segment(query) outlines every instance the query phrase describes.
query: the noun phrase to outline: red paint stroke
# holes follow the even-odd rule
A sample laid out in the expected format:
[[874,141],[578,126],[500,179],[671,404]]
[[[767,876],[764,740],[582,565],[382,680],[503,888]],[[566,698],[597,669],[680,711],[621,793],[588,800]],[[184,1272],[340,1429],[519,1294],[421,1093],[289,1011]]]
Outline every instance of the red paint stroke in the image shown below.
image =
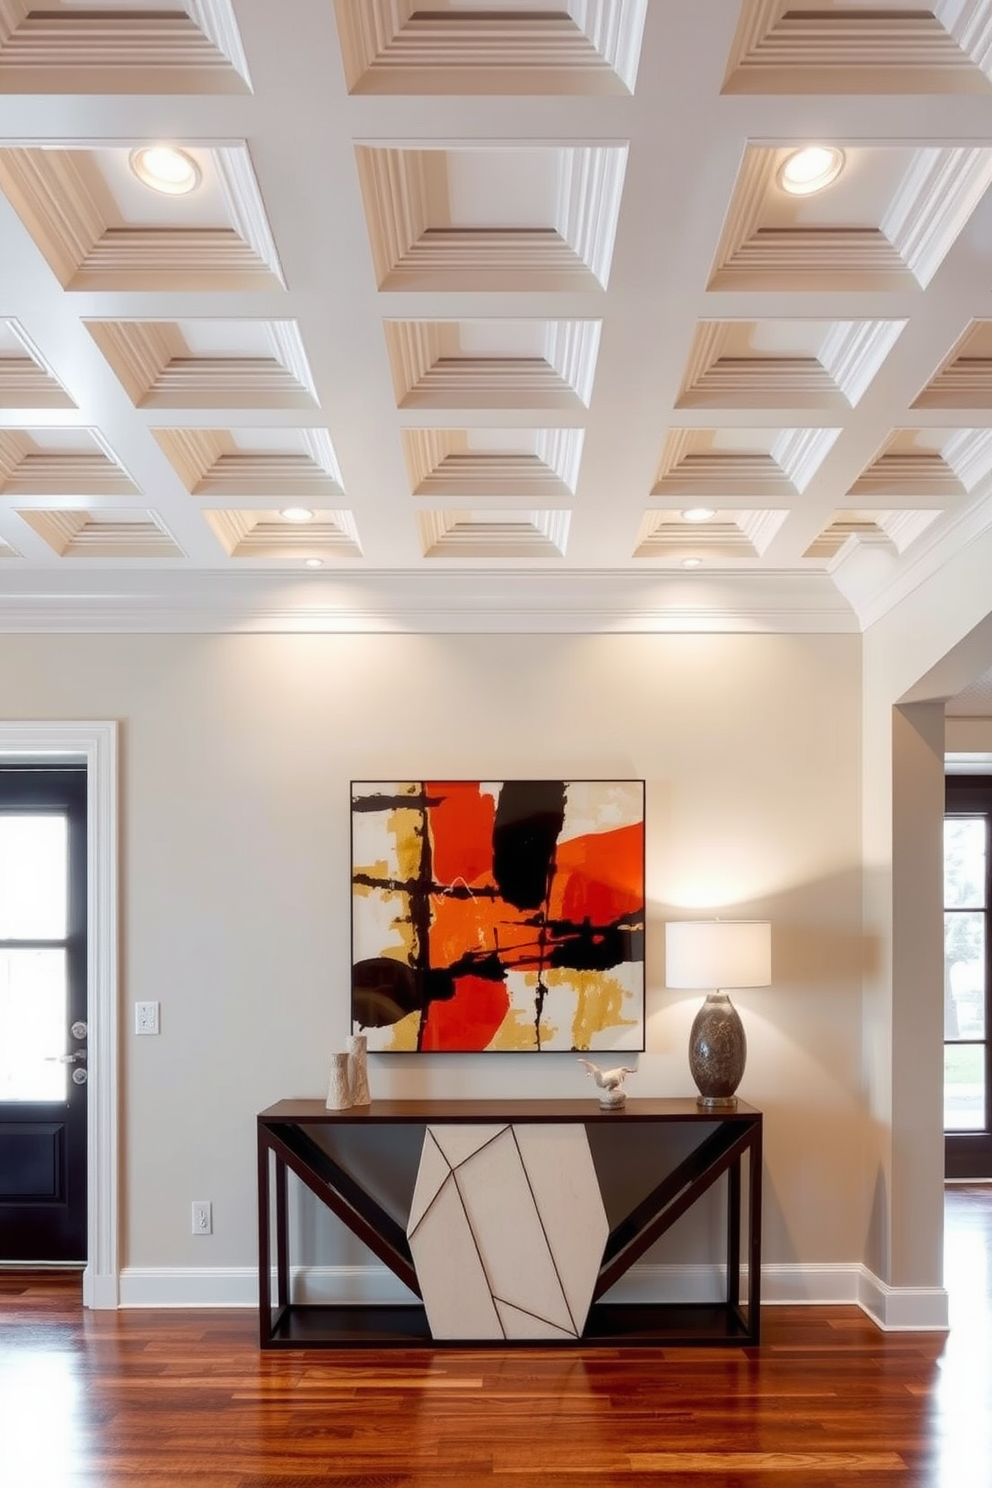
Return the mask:
[[509,992],[504,984],[470,976],[456,978],[454,997],[448,1000],[431,1002],[421,1045],[422,1051],[473,1052],[484,1050],[498,1031],[510,1008]]
[[428,798],[437,802],[429,808],[433,876],[436,883],[448,885],[463,879],[469,886],[476,886],[481,882],[492,885],[492,840],[495,815],[495,801],[492,795],[482,793],[478,782],[428,782],[425,787]]
[[630,915],[644,915],[644,841],[643,822],[610,831],[589,834],[559,842],[550,898],[549,918],[577,925],[587,921],[594,925],[607,925]]

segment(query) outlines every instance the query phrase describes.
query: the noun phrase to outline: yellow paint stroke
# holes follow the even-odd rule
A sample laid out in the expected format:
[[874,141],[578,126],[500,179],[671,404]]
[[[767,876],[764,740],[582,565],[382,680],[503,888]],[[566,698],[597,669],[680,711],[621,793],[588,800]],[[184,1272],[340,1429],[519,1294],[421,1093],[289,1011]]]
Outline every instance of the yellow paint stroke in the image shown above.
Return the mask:
[[384,1047],[384,1052],[415,1052],[417,1048],[417,1042],[420,1020],[420,1015],[418,1011],[414,1011],[396,1023],[391,1026],[392,1039],[390,1043]]
[[[405,882],[415,881],[420,874],[424,820],[421,810],[401,807],[390,813],[387,825],[395,843],[397,879]],[[415,965],[419,949],[412,921],[411,896],[407,891],[400,891],[403,908],[402,915],[391,923],[401,941],[408,964]]]
[[[538,1048],[533,1014],[516,1007],[510,1009],[496,1033],[487,1046],[487,1050],[514,1051],[532,1051]],[[559,1030],[542,1018],[540,1026],[540,1037],[542,1045],[546,1046]]]
[[382,880],[387,878],[389,870],[385,860],[378,860],[368,865],[356,865],[353,870],[353,896],[358,897],[368,897],[381,894],[383,890],[372,885],[355,881],[359,875]]
[[572,1046],[579,1050],[591,1049],[593,1037],[611,1028],[637,1026],[637,1017],[624,1016],[624,1004],[630,996],[629,990],[617,979],[601,971],[586,971],[562,968],[546,970],[545,981],[549,987],[563,987],[575,994],[576,1008],[572,1024]]

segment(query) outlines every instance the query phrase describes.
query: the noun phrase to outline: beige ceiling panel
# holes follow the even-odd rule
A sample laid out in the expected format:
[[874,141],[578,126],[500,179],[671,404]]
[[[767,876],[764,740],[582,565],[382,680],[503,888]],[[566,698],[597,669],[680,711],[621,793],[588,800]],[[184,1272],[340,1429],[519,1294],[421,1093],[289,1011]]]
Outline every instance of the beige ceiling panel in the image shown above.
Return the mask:
[[108,559],[176,558],[185,556],[154,513],[140,511],[103,508],[95,510],[21,510],[20,516],[60,557],[75,559]]
[[181,321],[88,320],[85,325],[136,407],[169,409],[254,409],[315,408],[316,396],[298,328],[293,321]]
[[565,557],[571,513],[565,510],[543,511],[460,511],[418,511],[416,519],[424,557],[428,559],[559,559]]
[[421,8],[414,0],[334,0],[348,89],[355,93],[434,94],[625,94],[633,91],[648,0],[600,0],[594,5],[556,0],[517,0],[510,6],[472,0],[442,0]]
[[671,429],[666,437],[652,495],[717,496],[775,500],[800,494],[814,475],[840,432],[836,429],[716,429]]
[[140,185],[128,168],[131,149],[109,144],[85,148],[54,145],[43,148],[0,145],[0,186],[64,288],[72,290],[270,290],[282,287],[281,270],[245,145],[241,143],[187,150],[201,172],[201,183],[189,195],[165,196]]
[[94,0],[82,7],[73,0],[44,0],[43,5],[24,0],[0,0],[0,93],[113,94],[243,93],[249,91],[247,68],[230,0],[186,0],[185,4],[167,0],[129,0],[126,6]]
[[856,4],[843,0],[744,0],[723,89],[725,93],[777,94],[889,94],[989,92],[987,47],[983,45],[992,19],[991,0],[909,5]]
[[644,514],[634,550],[634,558],[655,558],[678,564],[756,558],[763,554],[788,516],[788,510],[717,511],[705,522],[687,521],[679,510],[649,510]]
[[627,157],[626,145],[443,148],[435,146],[395,147],[362,144],[356,152],[377,284],[381,290],[575,290],[607,287]]
[[62,429],[46,428],[0,429],[0,494],[22,496],[72,496],[136,494],[136,487],[95,431],[75,428]]
[[919,510],[908,512],[896,510],[869,511],[865,510],[846,510],[838,512],[805,551],[804,558],[833,561],[844,556],[859,545],[882,547],[901,555],[940,515],[939,510]]
[[76,406],[15,320],[0,320],[0,409],[23,409],[73,408]]
[[992,320],[977,320],[972,322],[950,354],[913,403],[914,408],[992,409]]
[[341,494],[341,482],[331,442],[325,429],[154,429],[155,437],[189,493],[196,496],[283,498],[315,497]]
[[875,458],[850,488],[849,495],[896,498],[907,509],[953,501],[969,493],[992,472],[992,429],[901,429],[893,433]]
[[442,496],[567,498],[574,493],[581,457],[583,432],[576,429],[405,429],[401,434],[412,493],[417,496]]
[[487,320],[467,321],[388,320],[384,325],[398,407],[406,409],[539,408],[583,408],[590,403],[601,324],[594,320]]
[[676,407],[847,409],[857,404],[906,324],[901,320],[863,321],[704,321],[697,328]]
[[229,558],[258,560],[264,563],[319,566],[323,561],[362,557],[356,526],[352,512],[324,510],[314,514],[314,520],[305,524],[288,522],[276,510],[206,510],[203,515]]
[[888,290],[927,285],[992,181],[992,147],[898,148],[828,142],[845,148],[844,172],[830,189],[811,196],[790,196],[778,183],[778,172],[795,146],[747,146],[710,276],[710,290]]

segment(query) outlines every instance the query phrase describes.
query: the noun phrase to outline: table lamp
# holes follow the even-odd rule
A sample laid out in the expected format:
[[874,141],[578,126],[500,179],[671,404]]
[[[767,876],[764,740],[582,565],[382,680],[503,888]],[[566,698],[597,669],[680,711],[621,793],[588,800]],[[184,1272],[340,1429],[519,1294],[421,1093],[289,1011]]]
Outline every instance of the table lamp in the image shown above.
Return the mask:
[[726,990],[769,985],[771,980],[770,925],[768,921],[697,920],[666,924],[666,986],[676,989],[708,990],[707,998],[695,1016],[690,1035],[689,1060],[692,1077],[699,1090],[698,1105],[716,1109],[734,1109],[738,1103],[735,1092],[745,1070],[746,1040],[743,1024]]

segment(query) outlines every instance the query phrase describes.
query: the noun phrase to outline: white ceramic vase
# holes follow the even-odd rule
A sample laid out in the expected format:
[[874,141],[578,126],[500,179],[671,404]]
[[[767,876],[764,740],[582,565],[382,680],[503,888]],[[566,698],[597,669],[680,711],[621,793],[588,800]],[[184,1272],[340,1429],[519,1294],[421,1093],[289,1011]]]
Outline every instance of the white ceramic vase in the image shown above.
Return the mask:
[[335,1053],[331,1055],[328,1091],[326,1101],[326,1108],[330,1110],[340,1110],[350,1108],[354,1103],[351,1093],[350,1066],[351,1057],[348,1053]]
[[371,1098],[368,1081],[367,1060],[367,1040],[365,1035],[351,1035],[347,1041],[348,1076],[351,1099],[350,1104],[357,1106],[364,1106],[371,1104]]

